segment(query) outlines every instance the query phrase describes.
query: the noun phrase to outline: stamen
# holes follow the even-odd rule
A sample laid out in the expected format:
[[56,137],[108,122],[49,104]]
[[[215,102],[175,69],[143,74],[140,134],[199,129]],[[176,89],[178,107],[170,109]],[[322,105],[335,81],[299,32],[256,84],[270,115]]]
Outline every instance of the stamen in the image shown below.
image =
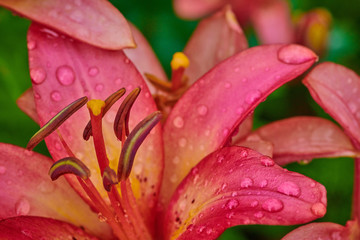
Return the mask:
[[88,101],[88,97],[83,97],[78,99],[70,104],[57,114],[44,125],[39,131],[34,134],[28,143],[26,149],[31,150],[37,145],[46,137],[52,133],[54,131],[67,119],[82,107]]
[[129,135],[129,130],[128,125],[130,113],[130,111],[141,90],[139,86],[138,88],[136,88],[130,93],[129,94],[122,103],[119,108],[114,122],[114,130],[115,134],[120,141],[122,141],[125,137],[123,133],[127,136]]
[[[115,103],[124,95],[126,91],[125,88],[122,88],[120,89],[108,97],[105,101],[105,106],[103,110],[103,116],[105,115],[112,106]],[[84,140],[88,141],[91,135],[92,137],[92,134],[91,121],[89,121],[84,130],[83,135]]]
[[86,179],[90,177],[90,170],[86,167],[87,166],[78,159],[73,157],[68,157],[60,160],[59,160],[52,165],[49,171],[50,176],[53,181],[65,174],[69,174],[70,173],[75,175],[83,179]]
[[172,86],[171,82],[165,81],[160,79],[154,75],[149,73],[144,73],[145,77],[150,81],[150,83],[156,87],[156,89],[159,89],[165,92],[171,92]]
[[106,167],[104,171],[103,178],[103,185],[106,191],[110,192],[112,186],[117,184],[118,183],[117,176],[115,171],[109,167]]
[[158,111],[151,114],[141,121],[133,130],[125,141],[121,153],[119,161],[118,170],[118,177],[119,181],[127,179],[130,174],[135,156],[137,151],[141,144],[152,129],[157,123],[161,120],[162,116],[161,112]]

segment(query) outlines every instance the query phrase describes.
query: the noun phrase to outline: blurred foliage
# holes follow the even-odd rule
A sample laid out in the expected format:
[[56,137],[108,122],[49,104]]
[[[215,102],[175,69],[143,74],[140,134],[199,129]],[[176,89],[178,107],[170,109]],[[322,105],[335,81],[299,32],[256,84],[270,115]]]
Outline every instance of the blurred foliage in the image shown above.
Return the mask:
[[[15,144],[24,147],[31,136],[39,127],[16,107],[15,101],[30,85],[27,59],[26,38],[26,32],[30,22],[12,14],[4,9],[0,9],[0,95],[1,107],[0,122],[1,126],[0,141]],[[151,44],[167,72],[170,70],[169,64],[173,53],[182,50],[196,25],[198,21],[187,21],[179,19],[173,12],[171,0],[138,0],[126,1],[112,0],[111,2],[132,22],[142,31]],[[306,11],[316,7],[325,7],[333,14],[333,27],[331,32],[328,53],[320,61],[332,61],[345,65],[360,74],[360,27],[359,0],[347,0],[345,5],[333,0],[291,0],[292,12]],[[344,224],[350,219],[353,177],[353,159],[317,159],[307,165],[292,164],[286,167],[290,170],[296,171],[306,175],[325,185],[328,192],[328,212],[324,218],[317,221],[329,221]],[[255,127],[280,119],[297,115],[315,115],[330,118],[311,98],[305,87],[297,80],[280,88],[258,107],[255,113]],[[221,240],[230,239],[262,240],[279,239],[294,228],[285,226],[239,226],[227,230],[220,238]],[[246,28],[251,46],[256,44],[255,36],[251,28]],[[44,144],[35,149],[41,152],[46,153]]]

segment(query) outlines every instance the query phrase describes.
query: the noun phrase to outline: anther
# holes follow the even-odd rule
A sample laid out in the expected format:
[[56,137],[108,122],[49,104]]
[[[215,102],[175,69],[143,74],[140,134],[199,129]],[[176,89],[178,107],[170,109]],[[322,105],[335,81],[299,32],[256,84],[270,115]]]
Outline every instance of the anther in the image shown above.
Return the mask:
[[67,119],[73,114],[77,111],[88,101],[88,97],[82,97],[73,102],[66,107],[46,123],[39,131],[35,133],[28,143],[26,149],[31,150],[43,140],[43,139],[49,135],[54,131]]
[[[103,116],[105,115],[112,106],[114,104],[124,95],[126,91],[125,88],[122,88],[120,89],[108,97],[105,101],[105,106],[103,110]],[[92,132],[91,121],[89,121],[84,130],[83,135],[84,140],[88,141],[91,135],[92,137]]]
[[110,192],[112,186],[117,184],[118,182],[117,176],[115,171],[109,167],[106,167],[104,171],[103,178],[103,185],[106,191]]
[[139,123],[137,125],[133,130],[125,141],[121,153],[118,166],[118,180],[121,181],[125,180],[129,177],[132,167],[135,156],[138,149],[146,137],[157,123],[161,120],[162,116],[161,112],[158,111],[151,114],[144,119]]
[[[128,124],[130,115],[130,111],[135,101],[139,95],[142,88],[138,87],[133,90],[124,100],[120,106],[116,115],[114,123],[114,130],[115,134],[120,141],[122,141],[125,137],[129,135],[129,131]],[[123,135],[125,132],[125,136]]]
[[78,159],[73,157],[68,157],[60,160],[59,160],[52,165],[49,171],[50,176],[53,181],[65,174],[73,174],[85,180],[86,179],[90,177],[90,170],[86,167],[87,166]]

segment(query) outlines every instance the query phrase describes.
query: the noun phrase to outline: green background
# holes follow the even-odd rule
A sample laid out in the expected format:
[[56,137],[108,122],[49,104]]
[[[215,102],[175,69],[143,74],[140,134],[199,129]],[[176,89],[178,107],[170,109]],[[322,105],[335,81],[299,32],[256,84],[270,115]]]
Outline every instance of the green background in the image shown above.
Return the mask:
[[[38,126],[17,108],[15,102],[22,92],[30,87],[30,82],[27,59],[26,32],[30,22],[17,16],[6,10],[0,8],[0,132],[0,142],[10,143],[25,147],[30,137],[38,130]],[[198,21],[185,21],[176,17],[172,9],[172,4],[170,0],[134,0],[128,1],[112,0],[113,4],[131,21],[141,30],[148,39],[166,70],[169,74],[169,63],[174,52],[182,50]],[[358,0],[347,0],[345,4],[339,4],[339,1],[321,0],[291,0],[292,11],[306,11],[315,7],[325,7],[332,13],[334,20],[330,36],[329,52],[320,61],[327,60],[342,64],[360,73],[360,15],[358,11],[360,3]],[[317,220],[322,221],[336,222],[344,225],[351,217],[351,207],[353,176],[353,160],[348,158],[336,159],[317,159],[306,165],[293,164],[286,166],[289,170],[298,171],[325,185],[328,192],[328,211],[324,218]],[[311,98],[306,88],[298,81],[281,87],[255,110],[255,127],[280,119],[297,115],[316,115],[329,118],[317,105]],[[295,227],[271,226],[238,226],[227,230],[219,239],[279,239]],[[257,44],[251,28],[246,28],[252,46]],[[36,150],[46,153],[45,145],[41,144]]]

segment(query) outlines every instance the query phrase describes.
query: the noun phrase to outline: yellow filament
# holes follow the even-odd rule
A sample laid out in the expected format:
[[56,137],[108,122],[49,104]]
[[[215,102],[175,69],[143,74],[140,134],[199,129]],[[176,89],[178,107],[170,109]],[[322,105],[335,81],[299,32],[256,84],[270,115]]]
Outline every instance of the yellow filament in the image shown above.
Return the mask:
[[180,52],[176,52],[173,56],[171,63],[171,66],[172,70],[176,70],[180,68],[187,68],[189,66],[189,62],[190,63],[188,58],[184,53]]
[[93,99],[89,101],[88,100],[87,106],[90,111],[91,111],[94,116],[96,116],[100,115],[102,111],[105,106],[105,102],[103,100]]

